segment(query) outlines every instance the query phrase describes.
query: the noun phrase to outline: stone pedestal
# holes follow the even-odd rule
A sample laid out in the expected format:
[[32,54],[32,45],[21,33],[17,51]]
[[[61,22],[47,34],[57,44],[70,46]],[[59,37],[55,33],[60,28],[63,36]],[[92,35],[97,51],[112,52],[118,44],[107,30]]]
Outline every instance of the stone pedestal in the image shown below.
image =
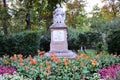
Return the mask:
[[65,24],[65,16],[66,18],[65,14],[65,10],[64,12],[63,8],[61,8],[59,4],[55,5],[58,7],[53,11],[53,24],[50,26],[51,36],[50,51],[44,55],[50,56],[51,51],[52,52],[53,52],[57,53],[55,55],[58,57],[62,57],[75,58],[76,54],[73,52],[69,50],[68,50],[67,35],[67,26]]
[[49,57],[51,52],[55,52],[57,57],[64,57],[73,58],[77,55],[75,53],[69,50],[68,50],[67,35],[67,26],[65,24],[59,23],[55,23],[57,24],[52,24],[54,25],[50,26],[51,33],[51,37],[50,50],[47,54],[46,52],[47,57],[48,55]]

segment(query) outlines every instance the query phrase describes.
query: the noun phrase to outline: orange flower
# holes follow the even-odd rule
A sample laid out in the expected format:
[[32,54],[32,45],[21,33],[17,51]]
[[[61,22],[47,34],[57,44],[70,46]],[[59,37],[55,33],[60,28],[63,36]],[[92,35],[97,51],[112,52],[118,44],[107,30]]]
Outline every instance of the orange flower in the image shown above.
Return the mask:
[[76,57],[75,55],[75,59],[78,60],[79,58],[78,54]]
[[47,65],[46,70],[50,70],[51,66],[49,65]]
[[19,57],[17,58],[23,58],[23,55],[21,54],[16,55]]
[[46,63],[46,67],[47,65],[46,70],[50,70],[51,67],[49,62],[47,60]]
[[88,59],[90,57],[88,56],[87,55],[83,53],[82,55],[81,53],[79,57],[82,58]]
[[4,61],[7,66],[8,62],[8,61],[6,60]]
[[30,61],[30,65],[37,64],[37,61],[35,59],[31,59]]
[[37,51],[39,55],[41,55],[45,54],[45,51],[41,51],[39,50]]
[[29,68],[29,66],[25,66],[26,70],[30,69]]
[[91,64],[95,66],[97,64],[97,60],[96,62],[94,59],[90,61],[93,63]]
[[64,57],[64,59],[63,60],[66,67],[67,69],[68,67],[68,58]]
[[57,62],[58,62],[58,60],[56,56],[52,56],[51,59],[52,61]]
[[14,59],[11,55],[10,60],[14,60]]
[[15,53],[14,56],[14,60],[16,60],[17,55]]

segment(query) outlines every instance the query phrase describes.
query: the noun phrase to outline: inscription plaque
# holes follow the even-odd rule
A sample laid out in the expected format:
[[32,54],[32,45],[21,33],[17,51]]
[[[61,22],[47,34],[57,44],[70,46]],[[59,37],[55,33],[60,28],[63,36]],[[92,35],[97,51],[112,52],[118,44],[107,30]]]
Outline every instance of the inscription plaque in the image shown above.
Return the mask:
[[53,31],[53,41],[64,41],[65,35],[64,36],[64,31],[62,30],[57,30]]

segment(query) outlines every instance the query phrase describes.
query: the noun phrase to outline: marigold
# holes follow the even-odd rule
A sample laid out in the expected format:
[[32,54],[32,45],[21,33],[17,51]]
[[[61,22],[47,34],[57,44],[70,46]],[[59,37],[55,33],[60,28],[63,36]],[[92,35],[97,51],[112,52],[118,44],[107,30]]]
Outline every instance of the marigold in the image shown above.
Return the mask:
[[17,55],[15,53],[14,56],[14,60],[16,60]]
[[83,53],[82,55],[81,53],[79,57],[82,58],[88,59],[90,57],[88,56],[87,55]]
[[90,61],[93,63],[91,64],[95,66],[97,64],[97,60],[96,62],[94,59]]
[[41,51],[39,50],[37,51],[39,55],[41,55],[45,54],[45,51]]
[[51,66],[49,65],[47,65],[46,70],[50,70]]
[[75,55],[75,59],[78,60],[79,58],[78,54],[76,57]]
[[37,64],[37,61],[35,59],[31,59],[30,61],[30,65]]
[[19,57],[17,58],[23,58],[23,55],[21,54],[16,55]]
[[52,56],[51,59],[51,60],[55,62],[59,62],[58,58],[56,56]]
[[67,69],[68,67],[68,58],[64,57],[64,59],[63,60],[66,67]]

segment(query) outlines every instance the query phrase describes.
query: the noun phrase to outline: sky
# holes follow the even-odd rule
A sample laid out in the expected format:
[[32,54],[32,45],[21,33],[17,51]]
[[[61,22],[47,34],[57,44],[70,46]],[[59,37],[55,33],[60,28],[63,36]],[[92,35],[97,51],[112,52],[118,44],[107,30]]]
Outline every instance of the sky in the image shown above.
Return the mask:
[[85,8],[87,12],[93,11],[92,10],[93,6],[97,4],[98,4],[98,7],[102,7],[103,5],[101,2],[101,0],[86,0],[87,2],[87,6]]

